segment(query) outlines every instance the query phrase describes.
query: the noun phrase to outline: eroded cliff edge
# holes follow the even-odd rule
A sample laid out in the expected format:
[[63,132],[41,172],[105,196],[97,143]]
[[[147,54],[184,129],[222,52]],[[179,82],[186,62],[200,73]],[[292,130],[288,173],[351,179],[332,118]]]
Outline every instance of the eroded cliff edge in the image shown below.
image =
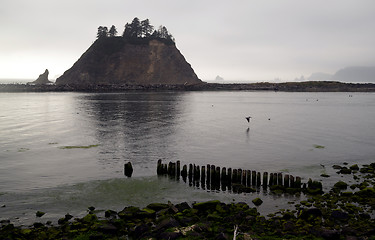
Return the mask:
[[156,84],[191,85],[203,83],[197,76],[191,66],[180,52],[175,45],[160,39],[139,39],[135,41],[130,41],[121,37],[112,37],[110,38],[100,38],[95,41],[83,55],[79,58],[77,62],[60,77],[56,81],[56,85],[94,85],[109,84],[113,85],[132,84],[137,84],[154,85]]

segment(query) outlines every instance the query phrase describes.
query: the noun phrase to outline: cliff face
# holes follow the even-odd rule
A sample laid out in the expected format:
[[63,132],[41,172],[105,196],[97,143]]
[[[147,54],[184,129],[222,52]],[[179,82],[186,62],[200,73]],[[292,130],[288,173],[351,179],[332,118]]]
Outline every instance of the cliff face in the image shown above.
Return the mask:
[[100,84],[182,84],[187,85],[201,83],[194,71],[174,44],[167,44],[160,40],[141,40],[132,43],[120,37],[113,37],[109,38],[100,38],[93,43],[90,47],[71,68],[56,80],[56,84],[75,84],[79,85]]

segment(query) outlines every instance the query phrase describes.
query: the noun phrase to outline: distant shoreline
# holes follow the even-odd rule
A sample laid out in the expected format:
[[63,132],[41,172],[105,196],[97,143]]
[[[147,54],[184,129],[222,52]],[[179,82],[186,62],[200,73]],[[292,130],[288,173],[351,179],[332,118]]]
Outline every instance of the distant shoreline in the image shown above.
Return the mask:
[[346,83],[331,81],[307,81],[305,82],[295,82],[273,83],[268,82],[248,83],[234,83],[230,84],[214,83],[206,83],[190,85],[178,85],[158,84],[152,85],[130,84],[123,84],[119,85],[115,84],[91,85],[74,85],[70,84],[64,85],[57,85],[53,84],[49,85],[12,84],[0,84],[0,92],[111,92],[134,91],[273,91],[296,92],[375,92],[375,83]]

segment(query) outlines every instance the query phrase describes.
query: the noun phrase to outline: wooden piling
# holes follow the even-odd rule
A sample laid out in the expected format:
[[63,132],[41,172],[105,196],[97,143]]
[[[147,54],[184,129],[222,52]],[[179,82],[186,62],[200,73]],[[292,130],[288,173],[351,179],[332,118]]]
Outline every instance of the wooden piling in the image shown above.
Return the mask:
[[294,176],[290,175],[290,186],[291,188],[295,188],[295,181]]
[[178,180],[180,177],[180,162],[178,159],[176,167],[176,174]]
[[261,173],[259,172],[257,172],[257,179],[256,186],[259,187],[260,187],[261,183]]
[[210,182],[211,178],[211,172],[210,170],[211,168],[209,164],[207,164],[207,172],[206,176],[207,182],[206,180],[207,185],[207,189],[209,189],[211,184],[211,180]]
[[284,186],[285,188],[289,188],[290,186],[289,180],[289,176],[290,175],[286,174],[284,176]]
[[256,171],[252,171],[252,185],[255,186],[256,186]]
[[196,175],[194,176],[195,180],[199,182],[200,178],[200,169],[199,165],[197,166],[196,167]]
[[171,173],[172,167],[172,163],[171,160],[168,164],[168,169],[167,173],[168,171],[168,176],[169,176],[173,175]]
[[209,189],[214,190],[216,187],[216,172],[215,165],[211,165],[211,188]]
[[163,165],[163,175],[167,175],[168,173],[168,168],[166,163],[164,164]]
[[211,165],[211,185],[215,184],[216,174],[215,169],[215,165]]
[[193,165],[191,164],[189,164],[189,168],[188,173],[189,183],[193,182],[192,181],[193,173]]
[[238,183],[238,170],[237,169],[233,169],[232,176],[232,182],[234,183]]
[[218,190],[220,190],[220,167],[216,167],[215,173],[216,175],[215,182],[217,191]]
[[232,168],[228,168],[227,171],[227,179],[228,185],[231,185],[232,181]]
[[246,186],[247,181],[246,176],[246,170],[243,170],[242,173],[242,185]]
[[184,181],[186,182],[187,174],[187,166],[185,163],[185,166],[184,164],[181,172],[181,175]]
[[246,176],[247,174],[246,179],[246,186],[250,187],[251,185],[251,170],[246,170]]
[[133,168],[131,162],[127,162],[129,163],[124,164],[124,175],[128,177],[131,177],[133,172]]
[[242,169],[238,169],[237,171],[238,177],[237,181],[240,185],[241,184],[242,178]]
[[221,171],[221,182],[223,186],[223,184],[226,185],[227,181],[227,172],[226,167],[223,167]]
[[216,181],[219,186],[220,184],[220,167],[216,167]]
[[205,166],[202,166],[201,169],[201,180],[202,182],[205,181],[206,175],[206,170]]
[[278,173],[277,177],[278,175],[278,180],[277,181],[278,183],[277,184],[282,186],[283,184],[282,173]]
[[270,173],[269,184],[271,186],[275,185],[274,184],[274,174],[272,173]]
[[301,177],[298,177],[297,175],[295,182],[295,188],[301,188]]
[[267,188],[268,180],[268,172],[264,172],[263,175],[263,188],[266,189]]
[[157,175],[162,175],[162,171],[163,173],[162,168],[162,161],[160,158],[157,163]]

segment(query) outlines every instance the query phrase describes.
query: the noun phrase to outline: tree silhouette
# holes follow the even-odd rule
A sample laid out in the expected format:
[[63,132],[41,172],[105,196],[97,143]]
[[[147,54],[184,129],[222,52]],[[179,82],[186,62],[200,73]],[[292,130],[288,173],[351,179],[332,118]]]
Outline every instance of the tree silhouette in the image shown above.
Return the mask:
[[[122,36],[127,39],[131,40],[144,39],[159,39],[164,40],[164,42],[169,44],[173,44],[175,41],[174,37],[170,34],[165,26],[161,26],[156,30],[154,32],[154,26],[151,25],[149,19],[147,19],[140,21],[139,18],[135,17],[132,21],[131,23],[127,23],[125,24],[125,28]],[[112,33],[112,25],[110,32],[109,31],[109,36],[113,36]]]
[[149,19],[144,19],[146,20],[141,21],[141,29],[142,37],[150,37],[152,32],[154,28],[150,23]]
[[142,29],[141,24],[138,18],[136,16],[130,24],[128,22],[125,26],[125,29],[123,35],[123,37],[127,38],[134,39],[141,37],[142,37]]
[[97,38],[101,38],[109,36],[108,35],[108,28],[104,26],[100,26],[98,27]]
[[113,25],[112,25],[108,33],[108,36],[111,37],[115,37],[117,34],[117,30],[115,26]]

